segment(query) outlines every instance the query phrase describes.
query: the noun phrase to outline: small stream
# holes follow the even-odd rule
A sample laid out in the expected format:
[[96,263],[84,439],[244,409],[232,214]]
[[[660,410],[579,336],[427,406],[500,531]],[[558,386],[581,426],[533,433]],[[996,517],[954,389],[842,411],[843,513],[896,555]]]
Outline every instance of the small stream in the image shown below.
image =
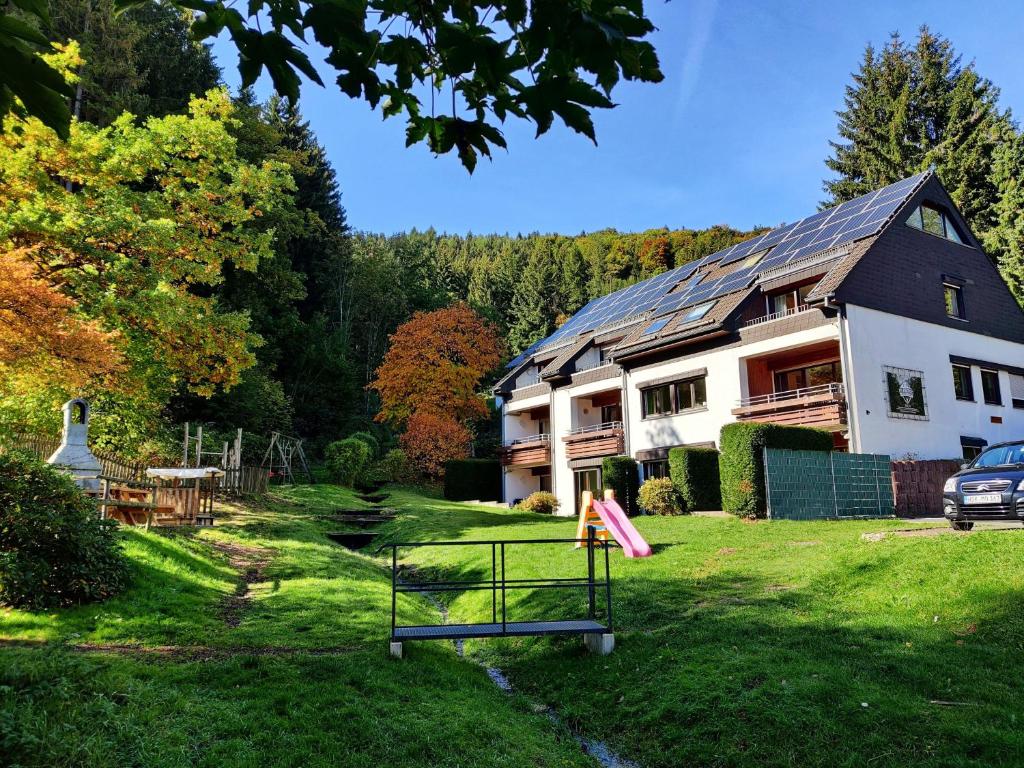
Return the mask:
[[[584,736],[569,725],[549,706],[532,703],[535,710],[541,712],[557,727],[565,728],[579,745],[582,751],[593,758],[604,768],[639,768],[638,764],[619,756],[604,742]],[[488,665],[472,657],[466,657],[464,650],[464,640],[458,639],[453,641],[458,656],[468,659],[482,666],[495,686],[504,692],[511,695],[515,692],[510,680],[500,669]],[[432,592],[423,593],[440,614],[443,623],[447,624],[449,619],[448,609]]]

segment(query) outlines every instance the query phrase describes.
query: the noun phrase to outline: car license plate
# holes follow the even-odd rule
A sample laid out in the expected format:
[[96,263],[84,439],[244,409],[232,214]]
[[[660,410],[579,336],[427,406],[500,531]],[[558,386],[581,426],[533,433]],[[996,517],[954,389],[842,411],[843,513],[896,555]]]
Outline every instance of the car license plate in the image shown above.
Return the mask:
[[965,504],[996,504],[1001,503],[1002,499],[1001,494],[976,494],[972,495],[965,495],[964,500]]

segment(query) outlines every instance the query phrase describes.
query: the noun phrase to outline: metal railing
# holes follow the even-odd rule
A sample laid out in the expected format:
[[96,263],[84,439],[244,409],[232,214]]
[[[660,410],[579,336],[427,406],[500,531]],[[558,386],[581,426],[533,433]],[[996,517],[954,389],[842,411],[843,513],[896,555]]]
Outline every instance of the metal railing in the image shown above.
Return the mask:
[[[386,545],[376,551],[391,548],[392,592],[391,615],[391,641],[415,639],[451,639],[518,635],[609,633],[613,632],[609,550],[609,542],[596,537],[596,528],[588,525],[586,538],[555,538],[547,539],[410,542],[397,542]],[[449,591],[490,591],[492,596],[491,622],[451,625],[398,625],[397,620],[397,595],[403,593],[431,593]],[[399,577],[398,550],[402,548],[469,546],[491,547],[491,578],[406,582]],[[587,575],[583,577],[557,578],[507,578],[506,551],[511,546],[547,544],[575,544],[586,543],[587,561]],[[588,597],[588,612],[586,621],[573,619],[515,622],[508,620],[507,593],[512,590],[531,589],[575,589],[586,588]],[[595,552],[598,548],[604,551],[604,580],[599,582],[596,577]],[[597,595],[599,589],[604,592],[604,623],[598,622]]]
[[568,435],[582,435],[594,432],[604,431],[618,429],[623,429],[623,421],[612,421],[598,424],[575,428],[565,433]]
[[550,444],[551,435],[548,433],[528,436],[510,440],[503,443],[503,447],[516,447],[534,444]]
[[810,310],[812,307],[806,304],[801,304],[795,307],[779,312],[773,313],[749,320],[743,323],[743,327],[749,327],[769,322],[787,317]]
[[781,404],[807,397],[822,397],[826,396],[841,397],[845,395],[845,387],[840,381],[826,384],[790,390],[746,398],[737,401],[737,407],[745,407],[777,403]]

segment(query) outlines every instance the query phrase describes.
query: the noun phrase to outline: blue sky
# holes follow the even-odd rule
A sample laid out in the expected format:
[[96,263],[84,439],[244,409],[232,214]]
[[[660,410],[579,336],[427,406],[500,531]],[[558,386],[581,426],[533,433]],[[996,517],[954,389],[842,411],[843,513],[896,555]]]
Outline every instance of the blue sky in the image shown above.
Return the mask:
[[[559,125],[535,141],[531,123],[506,124],[504,131],[510,148],[481,161],[471,177],[453,155],[435,157],[422,145],[404,147],[404,125],[397,117],[384,121],[363,102],[353,102],[336,89],[327,65],[320,67],[327,88],[304,84],[301,106],[337,171],[350,223],[358,230],[390,233],[432,227],[450,233],[582,232],[608,227],[631,232],[653,227],[706,227],[720,222],[741,228],[787,222],[813,212],[822,196],[821,184],[844,90],[869,41],[880,47],[894,30],[912,39],[923,22],[952,41],[959,53],[1002,89],[1001,105],[1024,114],[1024,76],[1019,36],[1024,27],[1024,2],[852,2],[836,3],[735,0],[647,0],[648,13],[659,29],[653,37],[666,79],[658,85],[621,84],[612,96],[619,106],[595,113],[598,146]],[[234,50],[218,40],[214,48],[229,84],[238,84]],[[260,82],[257,92],[268,93],[268,83]]]

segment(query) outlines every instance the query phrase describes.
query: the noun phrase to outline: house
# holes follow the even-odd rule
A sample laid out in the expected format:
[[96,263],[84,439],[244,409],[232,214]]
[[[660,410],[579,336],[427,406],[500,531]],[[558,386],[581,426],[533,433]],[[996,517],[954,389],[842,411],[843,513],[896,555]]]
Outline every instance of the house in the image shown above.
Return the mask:
[[515,358],[495,388],[502,409],[504,497],[509,503],[542,489],[558,495],[562,514],[574,514],[581,491],[601,487],[602,458],[625,454],[638,460],[643,479],[666,475],[668,449],[682,445],[715,446],[722,426],[734,420],[815,426],[833,432],[836,449],[922,458],[972,457],[986,444],[1024,436],[1024,314],[937,178],[927,171],[590,302],[550,336]]

